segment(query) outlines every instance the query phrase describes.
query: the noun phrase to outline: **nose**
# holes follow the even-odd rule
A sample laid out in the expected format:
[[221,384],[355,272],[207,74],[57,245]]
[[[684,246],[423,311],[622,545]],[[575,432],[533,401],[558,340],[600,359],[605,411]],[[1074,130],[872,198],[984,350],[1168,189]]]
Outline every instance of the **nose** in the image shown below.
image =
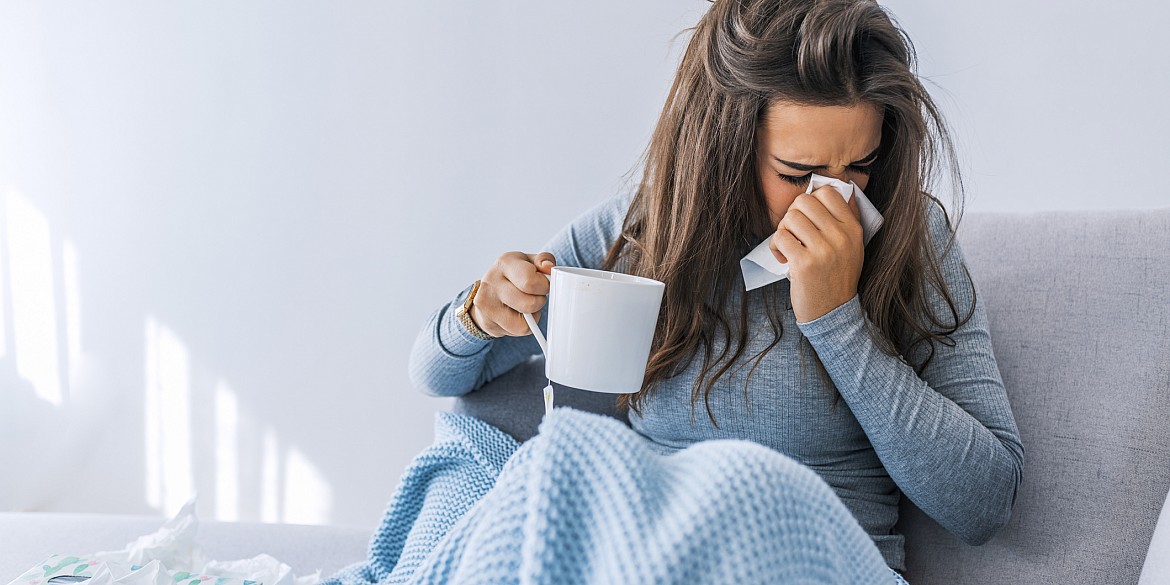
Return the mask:
[[821,172],[816,173],[823,176],[839,180],[846,183],[850,181],[849,175],[847,167],[842,166],[835,170],[826,168]]

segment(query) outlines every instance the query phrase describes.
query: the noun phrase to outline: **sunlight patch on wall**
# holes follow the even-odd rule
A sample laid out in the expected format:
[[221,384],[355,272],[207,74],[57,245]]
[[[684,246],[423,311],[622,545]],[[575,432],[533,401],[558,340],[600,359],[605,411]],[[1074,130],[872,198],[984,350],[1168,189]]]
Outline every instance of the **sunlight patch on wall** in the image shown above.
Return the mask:
[[219,521],[239,521],[239,444],[238,440],[239,426],[239,407],[235,392],[221,379],[215,387],[215,426],[216,430],[215,465],[216,488],[215,495],[216,508],[215,519]]
[[[10,281],[10,277],[6,273],[5,267],[6,246],[4,239],[3,233],[0,233],[0,358],[4,357],[7,351],[5,313],[5,294],[6,284]],[[6,232],[6,197],[0,197],[0,227],[0,231]]]
[[192,465],[190,410],[190,384],[188,351],[182,340],[152,315],[148,315],[145,324],[145,378],[146,382],[144,406],[145,418],[146,495],[148,504],[169,516],[175,514],[194,492]]
[[66,238],[63,243],[63,279],[65,302],[66,342],[68,364],[71,369],[77,368],[81,362],[81,335],[80,298],[78,280],[78,265],[76,248],[71,240]]
[[9,189],[6,198],[6,224],[9,272],[9,282],[13,312],[14,351],[18,374],[31,383],[37,396],[53,405],[61,406],[62,398],[57,341],[57,328],[53,273],[52,251],[49,225],[43,214],[38,210],[18,191]]
[[289,448],[287,455],[285,471],[283,521],[288,523],[307,524],[328,524],[331,519],[333,496],[331,486],[317,467],[311,463],[307,457],[296,448]]
[[261,481],[261,521],[271,523],[280,522],[279,516],[281,508],[279,489],[280,485],[279,481],[280,469],[279,446],[276,433],[270,426],[266,426],[263,435],[263,455]]

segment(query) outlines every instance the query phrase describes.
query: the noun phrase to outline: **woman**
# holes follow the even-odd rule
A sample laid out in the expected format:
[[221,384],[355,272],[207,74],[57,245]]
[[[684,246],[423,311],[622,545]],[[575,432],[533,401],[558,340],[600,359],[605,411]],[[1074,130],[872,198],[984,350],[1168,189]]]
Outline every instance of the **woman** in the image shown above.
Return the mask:
[[[544,274],[555,264],[616,270],[666,282],[659,322],[641,392],[618,398],[634,429],[666,448],[680,449],[701,440],[743,438],[766,445],[813,469],[833,488],[895,571],[904,571],[903,537],[894,531],[901,494],[967,543],[982,544],[1008,523],[1022,473],[1023,447],[992,352],[986,318],[944,209],[926,190],[944,153],[951,162],[956,208],[962,210],[961,185],[945,123],[917,75],[912,43],[877,3],[865,0],[718,0],[696,25],[645,156],[644,175],[635,188],[592,208],[556,235],[541,253],[506,252],[479,280],[434,314],[419,338],[411,358],[411,380],[428,395],[456,396],[469,392],[541,351],[520,314],[540,312],[549,289]],[[790,278],[746,292],[738,260],[767,237],[778,260],[789,264]],[[858,185],[885,220],[866,246],[855,196],[848,203],[829,185],[805,194],[811,172]],[[694,416],[701,397],[707,417]],[[474,288],[468,313],[459,310]]]

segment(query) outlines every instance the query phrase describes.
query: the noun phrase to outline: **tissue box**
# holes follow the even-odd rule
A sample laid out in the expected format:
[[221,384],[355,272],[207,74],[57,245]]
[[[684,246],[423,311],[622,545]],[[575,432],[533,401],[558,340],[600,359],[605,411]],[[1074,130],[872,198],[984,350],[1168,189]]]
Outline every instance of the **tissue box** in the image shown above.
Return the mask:
[[40,585],[44,584],[61,585],[80,582],[86,585],[99,585],[111,583],[141,585],[147,584],[172,585],[263,585],[256,581],[196,574],[182,571],[170,573],[156,560],[140,566],[109,560],[100,560],[54,554],[37,566],[29,570],[7,585]]

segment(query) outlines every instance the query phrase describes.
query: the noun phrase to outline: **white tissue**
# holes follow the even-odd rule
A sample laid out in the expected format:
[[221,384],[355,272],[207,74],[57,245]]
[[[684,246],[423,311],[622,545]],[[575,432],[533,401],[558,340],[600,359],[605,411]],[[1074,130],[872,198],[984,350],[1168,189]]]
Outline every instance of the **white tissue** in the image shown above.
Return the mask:
[[[789,270],[787,265],[779,261],[769,247],[770,235],[740,261],[746,288],[749,291],[786,278]],[[863,240],[866,245],[883,223],[883,217],[854,182],[846,183],[837,179],[811,174],[806,194],[824,185],[830,185],[837,189],[847,203],[853,195],[857,197],[861,216],[860,221],[863,231]]]
[[198,527],[198,520],[193,512],[197,500],[193,497],[179,511],[175,516],[167,521],[155,532],[140,536],[120,550],[98,552],[86,556],[103,561],[115,561],[144,566],[154,560],[174,570],[180,569],[193,571],[197,564],[200,568],[203,563],[203,554],[201,548],[195,543],[195,537]]
[[100,552],[68,557],[56,554],[10,584],[46,583],[53,575],[89,575],[80,585],[173,585],[194,582],[225,585],[311,585],[320,581],[320,572],[296,578],[289,566],[266,554],[261,554],[251,558],[228,561],[207,560],[195,539],[198,523],[194,511],[196,499],[192,498],[156,532],[141,536],[121,550]]

